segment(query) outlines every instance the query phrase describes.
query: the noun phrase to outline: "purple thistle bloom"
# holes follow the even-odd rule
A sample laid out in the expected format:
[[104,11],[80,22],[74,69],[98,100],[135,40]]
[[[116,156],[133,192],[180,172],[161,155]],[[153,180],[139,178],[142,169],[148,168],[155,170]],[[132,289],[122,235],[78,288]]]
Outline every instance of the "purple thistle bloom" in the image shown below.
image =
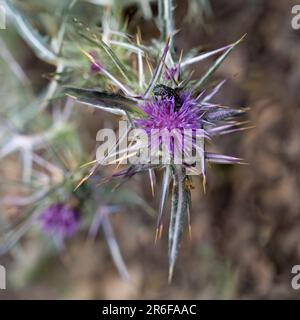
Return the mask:
[[[145,130],[151,140],[149,144],[153,143],[151,150],[158,151],[162,144],[167,148],[168,153],[174,156],[175,151],[181,155],[189,151],[184,148],[184,136],[189,129],[195,134],[196,130],[200,130],[203,134],[201,117],[202,115],[201,109],[198,107],[196,99],[193,99],[190,93],[186,92],[182,92],[177,98],[173,97],[167,97],[159,99],[152,99],[144,104],[141,109],[146,113],[146,118],[136,120],[135,122],[137,126]],[[165,130],[172,134],[170,141],[164,140],[164,135],[161,133]]]
[[196,129],[200,128],[201,122],[199,119],[200,115],[199,108],[197,108],[197,103],[195,99],[193,99],[189,93],[183,92],[180,96],[180,100],[181,106],[179,110],[176,110],[176,106],[174,97],[156,100],[152,99],[146,102],[142,108],[148,118],[136,120],[136,124],[150,133],[151,129],[167,129],[170,131],[174,129],[184,130],[185,129]]
[[60,203],[52,205],[42,212],[39,222],[42,230],[45,234],[52,236],[59,244],[63,244],[65,237],[71,237],[78,230],[79,224],[79,220],[78,213],[73,209],[68,208],[66,205]]

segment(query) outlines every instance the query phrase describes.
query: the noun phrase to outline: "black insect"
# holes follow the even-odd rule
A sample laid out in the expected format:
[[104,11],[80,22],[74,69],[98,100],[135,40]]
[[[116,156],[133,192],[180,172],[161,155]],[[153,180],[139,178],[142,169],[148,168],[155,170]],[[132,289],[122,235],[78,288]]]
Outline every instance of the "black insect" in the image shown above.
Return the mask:
[[177,112],[180,108],[182,104],[181,99],[178,93],[178,89],[176,88],[174,89],[165,85],[161,84],[159,84],[154,87],[153,92],[155,99],[159,99],[174,98],[175,105],[175,109]]

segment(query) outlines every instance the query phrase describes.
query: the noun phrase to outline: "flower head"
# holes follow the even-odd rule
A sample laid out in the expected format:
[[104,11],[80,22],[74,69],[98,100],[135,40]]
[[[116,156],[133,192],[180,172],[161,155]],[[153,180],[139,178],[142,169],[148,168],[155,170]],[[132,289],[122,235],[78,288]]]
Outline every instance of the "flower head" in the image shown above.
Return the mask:
[[[159,85],[160,90],[153,90],[157,93],[154,98],[147,101],[141,107],[145,114],[145,118],[139,119],[135,121],[136,126],[146,131],[149,138],[149,145],[155,153],[159,151],[163,145],[171,156],[174,157],[175,150],[178,156],[189,153],[188,146],[185,144],[187,136],[193,140],[197,133],[203,133],[202,129],[203,124],[201,119],[203,112],[197,103],[197,100],[192,97],[190,93],[185,91],[177,93],[175,90],[163,85]],[[163,134],[167,132],[167,137]]]
[[145,113],[146,117],[142,119],[138,119],[136,122],[137,125],[149,132],[153,129],[166,129],[170,130],[177,129],[181,130],[188,129],[196,129],[201,127],[201,123],[200,119],[201,113],[197,107],[197,103],[195,99],[193,99],[189,93],[183,92],[178,98],[174,97],[168,97],[160,99],[152,99],[146,102],[142,105],[142,109]]
[[63,243],[66,237],[71,237],[78,230],[79,224],[79,220],[78,213],[73,209],[68,208],[66,205],[60,203],[49,206],[45,211],[44,210],[40,216],[39,222],[42,230],[44,233],[51,236],[56,240],[61,243]]

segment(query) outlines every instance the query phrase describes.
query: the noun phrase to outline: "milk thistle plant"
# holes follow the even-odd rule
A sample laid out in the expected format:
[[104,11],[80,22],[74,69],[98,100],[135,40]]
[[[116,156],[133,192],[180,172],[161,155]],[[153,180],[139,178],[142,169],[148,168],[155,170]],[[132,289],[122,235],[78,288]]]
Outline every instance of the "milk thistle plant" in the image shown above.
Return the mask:
[[[208,162],[232,164],[243,163],[240,158],[208,152],[207,143],[215,136],[242,130],[245,123],[236,121],[235,117],[242,115],[245,110],[226,107],[213,101],[225,81],[215,85],[208,83],[213,74],[241,40],[218,49],[199,54],[192,50],[178,55],[174,47],[175,25],[173,15],[173,3],[169,0],[158,0],[159,14],[157,21],[162,36],[148,44],[143,43],[139,31],[135,37],[127,34],[126,28],[121,26],[119,16],[126,1],[108,1],[104,9],[98,4],[90,22],[95,25],[101,16],[101,28],[87,28],[79,21],[83,16],[69,23],[71,12],[76,5],[85,5],[74,0],[65,2],[59,1],[61,11],[48,26],[56,26],[47,36],[48,42],[36,31],[11,0],[5,0],[4,4],[10,20],[38,58],[55,67],[46,90],[36,98],[26,74],[1,40],[1,58],[6,66],[5,80],[1,89],[7,96],[16,98],[10,104],[8,98],[1,110],[0,160],[4,161],[9,157],[16,154],[20,155],[21,177],[13,193],[10,189],[1,196],[0,204],[23,212],[21,219],[1,221],[0,240],[0,255],[13,248],[25,234],[36,227],[39,235],[49,243],[53,243],[58,251],[64,250],[66,242],[86,228],[91,239],[95,239],[101,227],[116,266],[123,278],[128,279],[129,275],[121,256],[110,222],[110,216],[130,204],[140,205],[152,214],[151,208],[135,194],[119,189],[112,193],[115,181],[124,181],[139,173],[147,172],[153,194],[156,184],[156,172],[162,172],[161,198],[157,216],[156,240],[161,236],[163,229],[163,214],[169,192],[172,196],[169,229],[169,280],[171,281],[185,225],[189,220],[193,180],[197,175],[202,178],[204,190],[206,182],[206,166]],[[80,141],[77,130],[79,118],[72,99],[99,109],[105,110],[120,116],[126,127],[122,132],[120,124],[119,139],[108,144],[109,148],[103,153],[97,151],[97,159],[91,162],[85,147]],[[205,59],[218,57],[201,79],[193,79],[191,68]],[[117,168],[124,163],[130,163],[125,169],[119,169],[107,179],[100,167],[109,164],[117,164]],[[146,19],[153,18],[149,1],[137,2]],[[109,183],[98,188],[94,186],[108,179]],[[12,85],[12,77],[20,83],[20,87]],[[43,5],[54,5],[45,1]],[[96,137],[101,137],[101,129]]]
[[[159,161],[154,163],[152,158],[142,162],[132,162],[126,169],[113,173],[112,179],[122,178],[127,179],[137,173],[148,172],[152,189],[156,186],[155,172],[157,168],[163,171],[160,205],[158,214],[156,238],[161,235],[163,226],[163,212],[171,184],[172,201],[169,223],[169,280],[171,282],[185,224],[189,220],[193,174],[202,177],[204,189],[206,182],[206,163],[241,164],[242,160],[238,158],[206,151],[206,144],[214,136],[227,134],[243,129],[243,122],[237,122],[234,118],[243,114],[245,110],[226,107],[211,101],[223,85],[224,81],[214,86],[209,86],[208,82],[213,74],[241,40],[218,49],[198,55],[191,52],[177,56],[174,49],[174,38],[175,32],[173,13],[173,3],[169,0],[160,0],[159,5],[159,23],[161,38],[150,45],[141,44],[141,35],[137,34],[135,42],[125,34],[118,33],[119,40],[114,40],[114,34],[104,40],[101,35],[90,31],[81,33],[90,46],[88,50],[81,48],[81,53],[90,61],[91,77],[106,78],[110,85],[111,90],[103,90],[70,86],[65,89],[67,95],[84,104],[108,111],[121,116],[129,123],[128,128],[112,148],[107,150],[104,156],[93,161],[93,167],[80,184],[94,174],[99,166],[105,163],[113,163],[122,164],[124,159],[131,159],[149,149]],[[199,79],[193,79],[190,67],[208,58],[220,55],[206,73]],[[123,141],[132,129],[142,130],[149,139],[141,141],[137,139],[124,147]],[[188,153],[196,156],[193,162],[176,161],[176,154],[185,155]],[[128,64],[124,63],[117,53],[120,48],[128,51]],[[167,142],[161,131],[172,133]],[[109,62],[102,60],[100,55],[105,55]],[[168,156],[169,161],[164,161],[164,155]],[[119,158],[115,160],[116,148]],[[128,66],[137,65],[136,70]],[[188,144],[185,139],[188,135]],[[154,61],[155,67],[151,66]]]

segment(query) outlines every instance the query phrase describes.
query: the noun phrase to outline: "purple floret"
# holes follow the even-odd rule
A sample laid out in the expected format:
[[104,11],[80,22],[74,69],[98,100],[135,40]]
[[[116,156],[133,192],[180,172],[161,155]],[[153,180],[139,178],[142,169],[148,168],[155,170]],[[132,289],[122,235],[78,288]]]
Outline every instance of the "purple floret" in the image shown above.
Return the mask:
[[[174,156],[174,152],[185,153],[190,152],[191,146],[194,146],[194,141],[195,135],[204,133],[202,120],[203,112],[199,106],[196,99],[192,98],[191,94],[187,92],[180,92],[180,107],[178,110],[174,97],[159,99],[153,99],[145,103],[145,104],[142,108],[146,115],[146,118],[140,119],[135,122],[138,127],[144,129],[150,138],[152,150],[158,150],[162,142],[170,153]],[[161,135],[154,131],[168,130],[169,132],[173,132],[172,138],[169,143],[167,143],[161,139]],[[186,135],[188,130],[192,131],[194,135],[192,141],[192,145],[184,145],[184,135]]]
[[77,213],[74,209],[69,208],[63,204],[54,204],[47,208],[40,216],[40,220],[39,220],[42,231],[46,234],[51,236],[57,240],[62,242],[66,237],[70,237],[78,230],[79,222],[79,217]]
[[179,110],[176,110],[175,105],[175,98],[168,98],[156,100],[151,100],[145,103],[145,104],[142,108],[146,114],[148,118],[136,120],[136,123],[139,127],[144,128],[149,134],[152,129],[166,129],[170,130],[177,129],[181,130],[188,129],[199,129],[201,124],[199,120],[201,113],[197,106],[196,100],[192,98],[190,94],[186,93],[181,93],[180,97],[181,101],[181,106]]
[[163,75],[164,80],[168,81],[169,80],[175,79],[177,75],[179,70],[178,66],[175,66],[169,69],[168,67],[165,71]]

